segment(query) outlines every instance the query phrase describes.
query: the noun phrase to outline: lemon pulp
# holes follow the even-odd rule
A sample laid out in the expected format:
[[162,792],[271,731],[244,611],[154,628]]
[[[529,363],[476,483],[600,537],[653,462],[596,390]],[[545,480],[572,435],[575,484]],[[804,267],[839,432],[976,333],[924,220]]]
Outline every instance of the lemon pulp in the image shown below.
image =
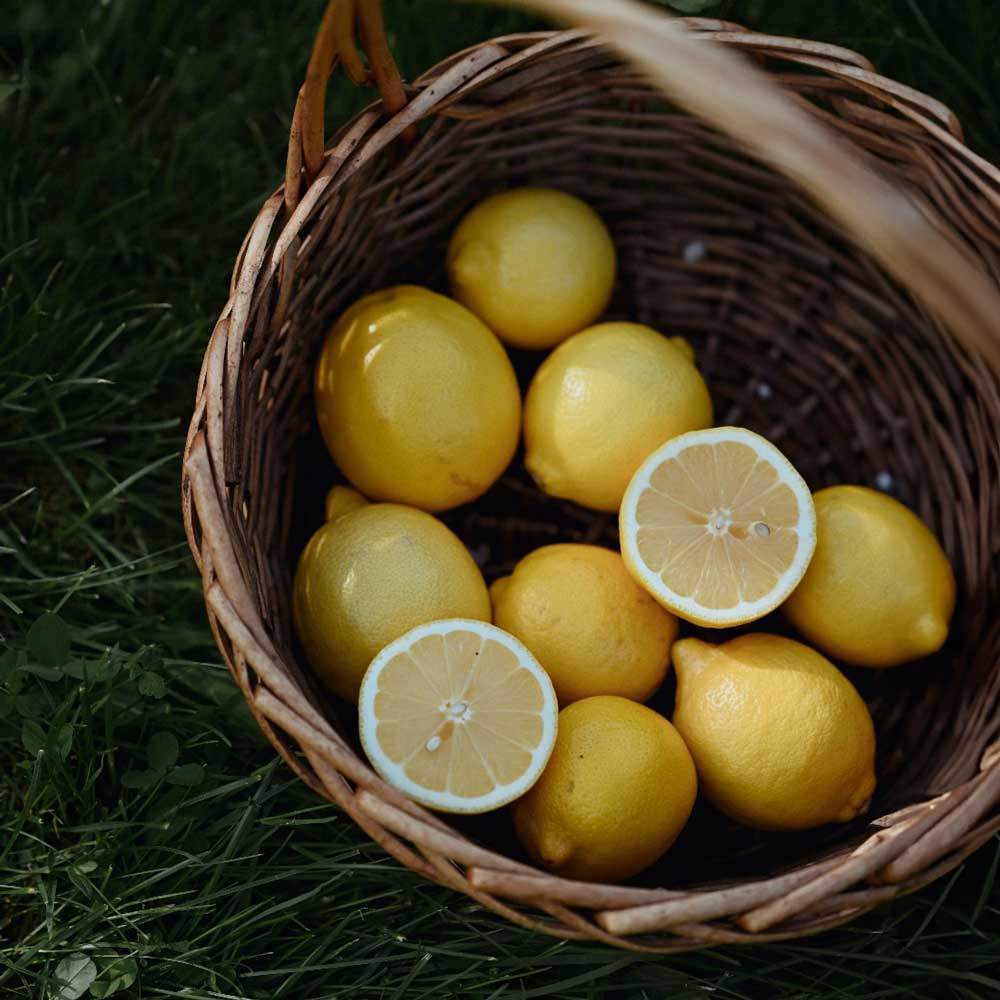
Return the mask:
[[650,456],[629,483],[620,513],[621,552],[630,570],[658,601],[679,616],[703,626],[722,627],[751,621],[773,610],[788,596],[805,573],[815,546],[815,513],[809,488],[780,450],[758,435],[744,428],[722,427],[687,433],[669,441]]
[[359,709],[361,741],[370,761],[386,781],[420,803],[442,811],[472,813],[495,809],[524,793],[539,776],[551,752],[556,736],[557,704],[550,680],[529,651],[515,638],[489,624],[473,620],[451,619],[420,625],[384,648],[371,664],[362,682]]

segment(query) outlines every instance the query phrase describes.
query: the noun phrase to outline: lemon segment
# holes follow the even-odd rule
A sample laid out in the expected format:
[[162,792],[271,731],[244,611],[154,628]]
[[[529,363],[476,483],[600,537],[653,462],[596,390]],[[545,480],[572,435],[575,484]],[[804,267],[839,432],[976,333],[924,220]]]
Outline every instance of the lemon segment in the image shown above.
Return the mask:
[[489,624],[473,620],[452,619],[422,624],[388,645],[373,660],[362,680],[359,702],[360,735],[364,750],[378,773],[392,786],[432,809],[458,813],[480,813],[500,807],[526,792],[542,772],[556,740],[558,708],[550,680],[529,651],[518,640]]
[[724,627],[756,620],[780,605],[803,577],[816,545],[815,513],[809,488],[785,456],[763,437],[743,428],[721,427],[679,435],[655,451],[640,467],[627,488],[620,512],[620,533],[623,559],[634,576],[662,605],[684,619],[707,627]]

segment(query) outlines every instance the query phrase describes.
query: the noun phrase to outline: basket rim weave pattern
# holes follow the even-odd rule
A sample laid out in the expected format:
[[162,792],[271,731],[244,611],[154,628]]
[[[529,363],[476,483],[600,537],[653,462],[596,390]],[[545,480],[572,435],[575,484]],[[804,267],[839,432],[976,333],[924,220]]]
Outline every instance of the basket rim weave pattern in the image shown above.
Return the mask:
[[[390,118],[376,102],[334,135],[313,181],[291,194],[283,185],[265,201],[238,254],[226,303],[205,350],[185,452],[182,483],[183,516],[189,544],[202,577],[209,621],[218,647],[266,737],[303,782],[348,813],[358,825],[400,863],[430,879],[464,893],[516,924],[559,937],[592,939],[631,950],[667,952],[720,944],[782,940],[835,926],[901,894],[913,891],[953,869],[1000,829],[1000,740],[985,750],[976,775],[939,796],[874,820],[870,833],[849,853],[816,861],[782,873],[715,888],[682,891],[578,882],[559,878],[476,844],[383,782],[319,710],[296,666],[280,655],[260,615],[257,597],[234,545],[230,491],[235,433],[228,421],[245,339],[252,335],[251,318],[264,296],[275,294],[271,329],[280,325],[290,296],[303,227],[323,190],[345,184],[366,161],[383,153],[412,123],[433,115],[463,115],[463,98],[515,68],[538,60],[541,73],[599,47],[588,34],[574,30],[510,35],[477,44],[444,60],[407,87],[408,105]],[[1000,172],[966,148],[955,116],[937,101],[876,74],[864,57],[836,46],[758,34],[727,22],[689,17],[686,30],[751,55],[819,69],[883,101],[962,158],[968,178],[992,204],[1000,205]]]

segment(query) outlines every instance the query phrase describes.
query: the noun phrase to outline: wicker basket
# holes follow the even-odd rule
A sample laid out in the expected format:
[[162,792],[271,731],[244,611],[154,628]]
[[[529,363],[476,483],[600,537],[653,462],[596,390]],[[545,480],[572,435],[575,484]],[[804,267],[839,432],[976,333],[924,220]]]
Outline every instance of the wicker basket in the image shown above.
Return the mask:
[[[702,19],[675,22],[623,1],[538,0],[532,4],[599,32],[600,44],[581,30],[514,35],[479,44],[446,60],[405,88],[398,84],[380,32],[377,2],[358,0],[361,35],[385,97],[339,130],[323,153],[323,89],[337,55],[353,75],[363,75],[340,4],[328,10],[296,109],[285,185],[265,202],[237,257],[228,300],[206,350],[184,464],[183,513],[217,643],[263,731],[302,781],[341,807],[400,863],[474,898],[514,922],[554,935],[655,951],[794,937],[835,925],[942,876],[1000,829],[1000,334],[1000,173],[966,148],[953,115],[936,101],[875,74],[864,58],[834,46],[755,34],[735,25]],[[751,426],[778,444],[815,488],[838,482],[877,484],[914,508],[936,530],[956,568],[960,597],[949,645],[931,660],[899,671],[851,673],[877,720],[880,788],[866,820],[800,835],[766,836],[730,826],[703,809],[665,860],[628,886],[603,885],[558,879],[524,862],[501,815],[447,823],[381,782],[358,749],[352,712],[315,688],[289,626],[290,576],[298,550],[321,519],[321,497],[336,475],[312,427],[311,371],[322,337],[343,307],[368,290],[404,279],[441,286],[445,240],[458,217],[485,193],[529,180],[577,192],[600,210],[617,240],[620,275],[610,315],[636,319],[693,341],[721,422]],[[540,495],[518,460],[483,500],[446,516],[495,578],[538,544],[567,539],[616,545],[615,521]],[[516,354],[519,376],[528,378],[538,357]]]

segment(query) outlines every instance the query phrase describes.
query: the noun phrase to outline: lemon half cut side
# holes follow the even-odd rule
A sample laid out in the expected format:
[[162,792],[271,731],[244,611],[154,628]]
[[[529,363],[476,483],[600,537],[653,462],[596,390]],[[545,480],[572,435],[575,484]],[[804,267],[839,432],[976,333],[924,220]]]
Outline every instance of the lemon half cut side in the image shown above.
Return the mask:
[[788,459],[764,437],[741,427],[720,427],[678,435],[648,456],[629,483],[620,512],[621,554],[633,575],[660,603],[685,620],[708,627],[725,627],[757,620],[782,603],[800,581],[816,547],[816,517],[810,490]]
[[391,785],[429,808],[454,813],[481,813],[503,806],[526,792],[540,776],[555,743],[558,710],[555,692],[546,673],[521,641],[490,624],[475,620],[449,619],[418,626],[385,647],[371,663],[362,681],[359,705],[361,743],[375,770]]

